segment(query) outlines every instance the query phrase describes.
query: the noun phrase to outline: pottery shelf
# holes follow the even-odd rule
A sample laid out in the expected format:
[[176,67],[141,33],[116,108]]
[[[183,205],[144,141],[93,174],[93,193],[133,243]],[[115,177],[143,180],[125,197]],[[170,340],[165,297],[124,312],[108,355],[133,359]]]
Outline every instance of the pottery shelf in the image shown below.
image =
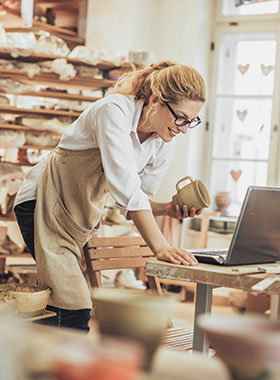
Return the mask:
[[60,136],[60,134],[56,132],[50,130],[44,129],[38,129],[30,128],[20,125],[14,124],[10,124],[0,123],[0,129],[7,130],[19,131],[24,132],[32,132],[37,134],[38,133],[49,133]]
[[[6,32],[36,32],[42,30],[48,31],[49,32],[54,35],[63,39],[69,44],[75,46],[80,45],[84,45],[85,41],[83,37],[79,36],[75,33],[71,31],[64,28],[59,27],[35,20],[33,20],[33,27],[31,28],[17,27],[9,27],[5,28]],[[8,12],[11,12],[10,8]]]
[[[16,218],[14,216],[10,216],[0,215],[0,221],[4,221],[8,222],[7,221],[11,222],[12,221],[16,221]],[[13,255],[4,255],[0,254],[0,259],[3,258],[7,257],[11,257]]]
[[40,91],[28,91],[19,93],[14,91],[9,90],[4,92],[7,93],[11,95],[22,96],[41,97],[45,98],[49,98],[62,99],[72,101],[94,102],[102,98],[98,97],[88,96],[80,94],[70,94],[66,92],[42,90]]
[[4,105],[0,104],[0,113],[13,114],[24,114],[40,116],[64,116],[79,117],[79,116],[81,112],[71,111],[58,110],[40,109],[33,109],[14,107],[16,106]]
[[90,89],[90,90],[110,87],[115,84],[114,80],[77,76],[69,80],[60,80],[58,75],[53,73],[49,73],[37,74],[30,78],[26,73],[21,70],[14,70],[0,69],[0,78],[10,79],[47,85],[67,89],[65,88],[86,89]]
[[[75,65],[84,65],[98,68],[98,69],[106,71],[109,70],[120,68],[130,68],[133,66],[129,63],[123,63],[120,65],[116,65],[112,62],[108,61],[100,61],[100,62],[96,64],[86,63],[82,61],[77,58],[72,58],[61,56],[49,55],[38,53],[32,53],[31,55],[23,57],[24,56],[16,57],[17,58],[12,57],[10,53],[4,51],[0,51],[0,59],[7,59],[18,60],[24,62],[30,62],[34,63],[39,62],[50,60],[59,59],[63,58],[67,60],[67,62],[72,64]],[[138,65],[133,65],[136,66]]]
[[31,167],[35,165],[36,164],[32,164],[28,162],[14,162],[5,160],[1,160],[0,163],[1,165],[1,163],[5,163],[11,165],[26,167]]
[[[16,147],[13,148],[17,149],[23,149],[28,150],[26,149],[39,150],[52,150],[56,147],[54,146],[47,146],[31,145],[33,146],[29,145],[21,145],[23,146]],[[6,147],[2,148],[0,144],[0,149],[5,149]],[[8,149],[12,149],[13,147],[11,147]]]

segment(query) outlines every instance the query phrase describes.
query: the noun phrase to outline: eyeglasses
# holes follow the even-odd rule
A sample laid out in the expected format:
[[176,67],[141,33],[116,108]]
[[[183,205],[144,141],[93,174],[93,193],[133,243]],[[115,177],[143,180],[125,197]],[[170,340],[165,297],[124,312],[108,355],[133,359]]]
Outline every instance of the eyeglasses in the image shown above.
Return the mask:
[[185,118],[181,116],[177,116],[176,114],[171,107],[166,101],[165,103],[166,105],[169,110],[175,118],[174,123],[176,125],[180,127],[186,126],[187,125],[190,129],[195,127],[199,125],[201,123],[201,119],[198,117],[192,120],[188,120]]

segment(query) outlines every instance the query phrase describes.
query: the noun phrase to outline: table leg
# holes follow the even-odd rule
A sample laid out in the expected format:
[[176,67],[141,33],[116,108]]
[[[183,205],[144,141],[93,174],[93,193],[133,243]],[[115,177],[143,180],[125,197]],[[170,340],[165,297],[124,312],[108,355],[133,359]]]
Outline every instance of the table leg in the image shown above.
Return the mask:
[[271,300],[270,315],[270,319],[280,319],[280,295],[276,294],[272,294],[274,295],[271,295]]
[[202,352],[207,354],[209,349],[209,345],[206,339],[205,333],[200,330],[197,325],[197,319],[200,314],[210,313],[212,305],[212,291],[214,286],[203,284],[197,283],[196,298],[195,308],[194,325],[193,348],[193,350]]

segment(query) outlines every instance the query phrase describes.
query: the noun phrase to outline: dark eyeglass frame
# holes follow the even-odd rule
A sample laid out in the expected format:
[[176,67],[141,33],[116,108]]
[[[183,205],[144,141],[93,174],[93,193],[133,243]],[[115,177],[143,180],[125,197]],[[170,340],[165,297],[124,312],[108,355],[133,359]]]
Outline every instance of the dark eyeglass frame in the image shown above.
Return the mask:
[[[192,120],[188,120],[181,116],[178,116],[167,102],[165,102],[165,104],[171,113],[174,117],[175,118],[174,123],[176,126],[181,127],[185,126],[187,125],[190,129],[194,128],[200,124],[201,123],[201,119],[198,117]],[[184,119],[181,123],[179,122],[178,124],[178,119]]]

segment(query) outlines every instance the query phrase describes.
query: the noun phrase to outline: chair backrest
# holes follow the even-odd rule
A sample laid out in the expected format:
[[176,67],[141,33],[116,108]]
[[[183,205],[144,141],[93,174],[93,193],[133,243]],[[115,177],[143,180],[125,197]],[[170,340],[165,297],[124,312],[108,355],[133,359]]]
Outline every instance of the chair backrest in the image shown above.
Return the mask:
[[154,255],[141,236],[121,236],[119,237],[109,237],[111,238],[103,237],[94,237],[84,246],[84,253],[88,276],[91,287],[101,287],[102,285],[100,271],[114,269],[137,268],[144,268],[145,264],[148,259],[154,258]]

